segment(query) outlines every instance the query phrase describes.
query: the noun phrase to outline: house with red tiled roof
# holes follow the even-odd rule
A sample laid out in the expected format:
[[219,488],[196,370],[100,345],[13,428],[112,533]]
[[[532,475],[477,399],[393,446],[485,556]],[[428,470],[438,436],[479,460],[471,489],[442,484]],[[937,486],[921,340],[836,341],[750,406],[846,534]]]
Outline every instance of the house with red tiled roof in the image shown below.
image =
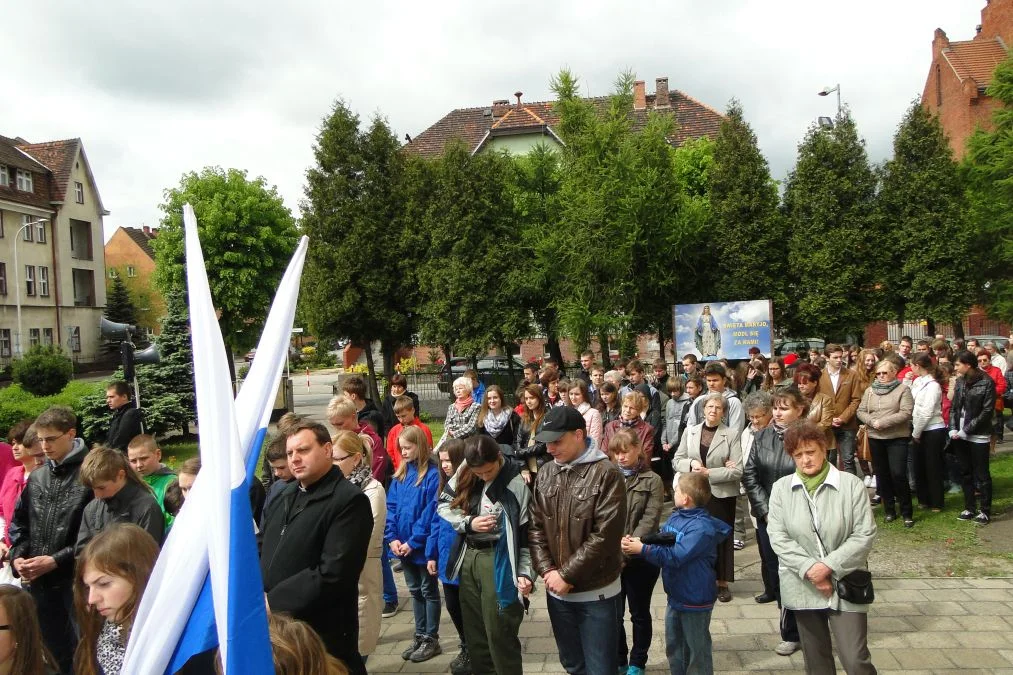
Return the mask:
[[956,157],[961,158],[965,152],[967,140],[978,126],[991,129],[992,114],[1000,105],[986,94],[995,67],[1007,57],[1013,34],[1013,0],[988,0],[981,12],[981,21],[972,40],[952,41],[941,28],[936,28],[932,44],[932,62],[926,81],[921,101],[925,108],[937,114]]
[[105,304],[103,218],[107,213],[80,138],[31,144],[23,138],[0,137],[0,366],[37,344],[59,344],[76,360],[85,363],[97,360],[100,341],[99,323]]
[[150,335],[158,334],[160,330],[160,319],[165,313],[165,301],[152,279],[155,269],[155,254],[150,243],[157,237],[158,229],[144,226],[142,228],[126,227],[119,227],[105,245],[105,259],[107,279],[121,278],[128,290],[135,307],[138,327],[146,329]]
[[[515,103],[505,99],[496,99],[488,106],[455,109],[412,139],[405,147],[406,151],[429,157],[436,157],[443,153],[448,143],[457,140],[462,141],[475,153],[490,149],[504,150],[516,155],[527,154],[538,142],[554,145],[563,143],[554,129],[559,123],[559,116],[553,101],[541,102],[523,102],[521,92],[515,92]],[[646,94],[644,80],[635,81],[633,102],[630,113],[635,130],[645,125],[650,111],[673,116],[678,124],[668,141],[677,146],[688,139],[706,136],[716,138],[724,115],[679,90],[669,90],[667,77],[656,78],[655,94]],[[603,111],[608,103],[608,96],[587,99]]]

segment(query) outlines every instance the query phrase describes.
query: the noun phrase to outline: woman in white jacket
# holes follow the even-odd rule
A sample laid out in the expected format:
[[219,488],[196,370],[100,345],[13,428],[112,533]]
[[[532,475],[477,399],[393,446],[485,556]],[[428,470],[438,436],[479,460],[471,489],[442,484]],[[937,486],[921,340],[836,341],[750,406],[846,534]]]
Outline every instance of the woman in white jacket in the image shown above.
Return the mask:
[[373,526],[365,564],[360,574],[358,585],[359,651],[364,661],[376,648],[381,626],[381,614],[383,606],[381,563],[384,530],[386,522],[386,495],[383,485],[372,477],[370,450],[372,445],[368,438],[349,431],[339,430],[332,439],[332,461],[342,472],[346,479],[358,487],[369,499],[373,520]]
[[942,416],[942,376],[928,354],[918,353],[911,361],[912,372],[916,377],[911,386],[914,403],[912,416],[915,470],[916,494],[920,508],[927,508],[939,513],[944,505],[944,492],[943,485],[946,474],[945,449],[947,429]]

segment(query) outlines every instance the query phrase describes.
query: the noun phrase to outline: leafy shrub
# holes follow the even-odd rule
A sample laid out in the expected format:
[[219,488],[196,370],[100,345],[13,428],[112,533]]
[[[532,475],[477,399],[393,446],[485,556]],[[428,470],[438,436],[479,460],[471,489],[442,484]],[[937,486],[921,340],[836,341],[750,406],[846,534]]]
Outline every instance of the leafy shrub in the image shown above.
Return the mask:
[[12,379],[28,392],[36,396],[50,396],[60,393],[70,380],[73,373],[73,363],[63,352],[59,346],[46,346],[38,345],[31,348],[23,357],[12,362]]
[[344,373],[353,373],[363,375],[368,375],[368,368],[366,364],[362,363],[356,363],[351,366],[344,369]]
[[20,385],[15,384],[0,390],[0,436],[5,436],[8,430],[17,422],[23,419],[33,419],[49,407],[55,405],[63,405],[72,408],[79,417],[79,428],[84,436],[88,414],[85,403],[86,400],[97,395],[105,405],[105,390],[104,383],[73,381],[56,395],[43,397],[35,396],[26,391]]
[[418,368],[417,360],[413,357],[407,357],[399,360],[396,367],[397,371],[402,374],[406,374],[410,373]]

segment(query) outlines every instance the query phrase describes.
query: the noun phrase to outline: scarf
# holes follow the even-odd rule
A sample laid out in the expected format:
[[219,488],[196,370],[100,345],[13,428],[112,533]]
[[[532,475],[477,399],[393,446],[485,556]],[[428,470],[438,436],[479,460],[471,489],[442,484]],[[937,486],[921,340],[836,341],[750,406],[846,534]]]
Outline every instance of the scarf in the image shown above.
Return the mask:
[[889,384],[881,384],[877,381],[874,381],[871,385],[871,387],[876,394],[880,395],[884,395],[892,392],[895,388],[901,384],[901,381],[897,379],[893,379]]
[[505,428],[510,419],[510,411],[502,407],[497,415],[490,410],[487,411],[483,421],[483,425],[486,431],[490,436],[495,437],[499,435],[501,431]]
[[617,419],[619,420],[621,428],[632,428],[640,421],[639,417],[632,420],[627,420],[621,417]]
[[779,425],[776,421],[772,421],[771,425],[778,439],[782,440],[787,427],[786,425]]
[[625,478],[629,478],[634,476],[638,474],[640,470],[639,466],[635,466],[630,468],[625,468],[619,465],[619,467]]
[[830,470],[830,463],[825,461],[822,468],[816,475],[810,476],[804,474],[801,470],[797,469],[796,473],[810,496],[812,496],[817,488],[824,482],[828,475]]
[[364,462],[360,462],[360,463],[347,478],[351,483],[361,490],[366,483],[372,476],[370,465]]
[[453,404],[456,410],[460,413],[465,412],[474,402],[473,398],[469,393],[468,397],[462,400],[456,398]]

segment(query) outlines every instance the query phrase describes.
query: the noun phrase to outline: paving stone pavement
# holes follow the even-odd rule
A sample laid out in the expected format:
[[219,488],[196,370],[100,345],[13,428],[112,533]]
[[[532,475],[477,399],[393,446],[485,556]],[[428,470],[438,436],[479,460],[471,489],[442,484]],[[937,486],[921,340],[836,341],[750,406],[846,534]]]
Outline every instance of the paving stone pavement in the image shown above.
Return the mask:
[[[876,600],[869,613],[869,641],[874,663],[881,673],[992,673],[1013,675],[1013,578],[947,578],[875,579]],[[729,603],[717,603],[711,622],[715,672],[727,673],[804,672],[801,652],[785,658],[772,652],[778,641],[778,610],[774,604],[757,605],[752,598],[760,589],[757,547],[752,542],[736,554],[736,582],[731,586],[735,598]],[[420,665],[401,660],[400,653],[413,639],[412,604],[398,573],[402,609],[393,617],[383,620],[379,645],[366,664],[369,673],[446,673],[457,651],[457,635],[445,608],[441,624],[442,655]],[[526,673],[562,673],[545,604],[545,590],[539,585],[520,631]],[[649,654],[648,673],[669,673],[664,653],[664,609],[666,600],[660,579],[653,596],[654,638]]]

